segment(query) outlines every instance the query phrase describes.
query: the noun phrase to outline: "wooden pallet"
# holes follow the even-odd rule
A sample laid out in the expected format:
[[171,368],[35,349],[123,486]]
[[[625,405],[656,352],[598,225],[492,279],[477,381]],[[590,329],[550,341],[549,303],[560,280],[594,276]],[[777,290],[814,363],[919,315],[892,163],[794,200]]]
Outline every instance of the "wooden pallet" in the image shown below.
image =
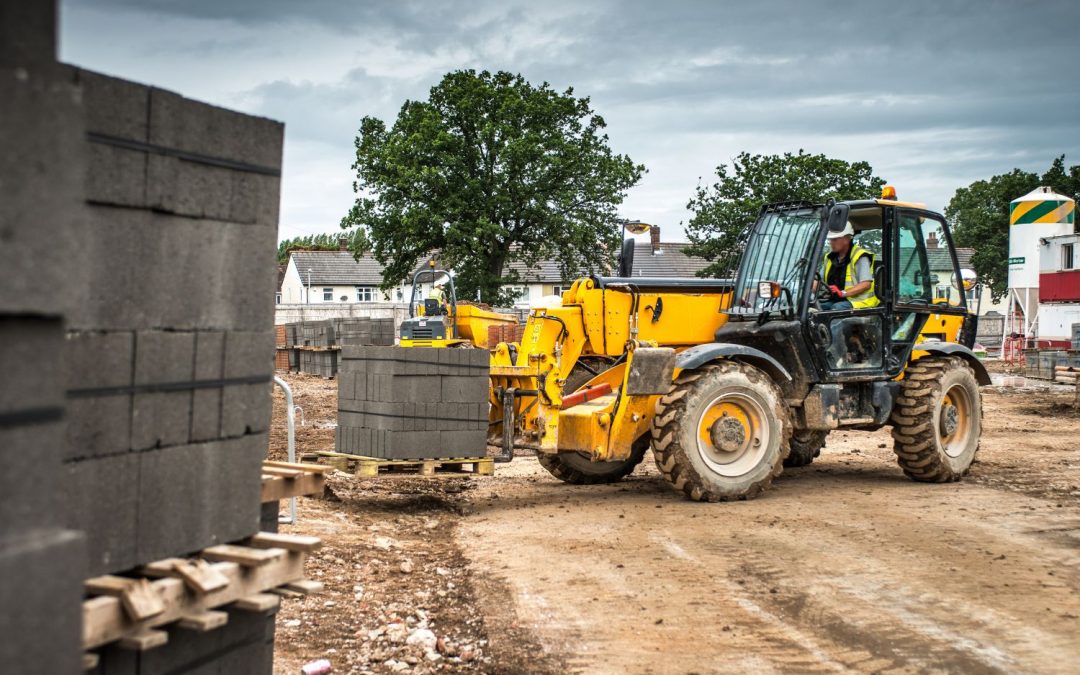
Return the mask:
[[314,351],[319,352],[336,351],[340,351],[341,347],[339,346],[297,346],[293,348],[305,351]]
[[[83,631],[83,650],[92,650],[116,642],[123,648],[143,651],[168,643],[168,633],[161,627],[172,626],[203,632],[214,630],[228,622],[228,613],[218,609],[226,607],[243,611],[265,612],[278,606],[281,594],[305,594],[321,590],[321,583],[304,579],[304,564],[307,554],[322,546],[319,538],[275,533],[259,533],[243,543],[211,546],[190,559],[170,558],[145,565],[130,576],[108,575],[87,580],[84,585],[88,596],[82,607]],[[84,658],[84,664],[97,663],[96,655],[89,651]]]
[[318,464],[296,463],[273,461],[264,461],[262,467],[262,502],[266,503],[303,495],[322,494],[325,487],[325,474],[331,468]]
[[339,470],[347,471],[351,468],[357,477],[365,478],[389,476],[453,477],[494,475],[494,463],[492,458],[447,458],[425,459],[386,459],[328,451],[317,452],[321,461]]

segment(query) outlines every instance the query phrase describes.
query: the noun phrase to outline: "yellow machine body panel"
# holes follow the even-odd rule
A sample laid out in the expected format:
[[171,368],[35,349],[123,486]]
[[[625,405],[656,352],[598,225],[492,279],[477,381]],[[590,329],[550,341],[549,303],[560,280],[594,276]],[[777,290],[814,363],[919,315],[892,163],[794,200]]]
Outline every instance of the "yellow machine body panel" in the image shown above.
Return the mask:
[[488,329],[495,325],[514,325],[519,322],[515,315],[495,312],[474,305],[464,304],[457,304],[454,324],[456,338],[472,343],[475,347],[489,349],[496,345],[488,345]]

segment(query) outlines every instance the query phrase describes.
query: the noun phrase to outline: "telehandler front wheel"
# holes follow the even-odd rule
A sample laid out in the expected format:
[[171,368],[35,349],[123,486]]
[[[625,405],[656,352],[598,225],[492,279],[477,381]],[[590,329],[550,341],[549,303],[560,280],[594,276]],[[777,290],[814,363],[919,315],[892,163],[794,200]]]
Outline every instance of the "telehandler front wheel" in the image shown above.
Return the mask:
[[981,433],[982,407],[981,394],[973,371],[961,357],[933,357],[921,359],[906,369],[892,417],[894,448],[900,466],[906,475],[919,482],[944,482],[957,481],[968,472],[978,450]]
[[780,390],[765,373],[755,367],[732,361],[722,361],[681,373],[668,393],[659,399],[651,430],[653,450],[657,465],[666,480],[678,491],[695,501],[720,501],[751,498],[763,491],[782,470],[782,464],[789,452],[790,424],[788,411]]
[[645,452],[649,447],[649,434],[644,434],[632,445],[630,458],[619,461],[593,462],[586,454],[577,452],[568,452],[553,454],[538,453],[539,464],[557,478],[567,483],[578,485],[591,485],[617,482],[632,473],[637,466],[643,460]]

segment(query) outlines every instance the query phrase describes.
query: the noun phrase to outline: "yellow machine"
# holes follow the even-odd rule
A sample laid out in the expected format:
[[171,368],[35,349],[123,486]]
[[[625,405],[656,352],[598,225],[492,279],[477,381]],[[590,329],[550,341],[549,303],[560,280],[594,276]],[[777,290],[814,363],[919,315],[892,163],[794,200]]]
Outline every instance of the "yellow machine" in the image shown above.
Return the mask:
[[[532,310],[520,344],[498,344],[491,359],[491,442],[502,448],[501,461],[510,461],[515,447],[535,449],[542,465],[560,479],[573,483],[611,482],[630,474],[650,447],[666,480],[691,499],[711,501],[751,497],[762,491],[783,468],[811,463],[833,428],[874,429],[893,424],[897,461],[912,479],[938,482],[960,479],[973,461],[981,430],[981,386],[990,378],[972,351],[977,318],[967,311],[967,296],[974,280],[959,270],[944,217],[895,198],[822,204],[788,203],[767,205],[749,231],[737,275],[731,280],[595,277],[579,279],[563,294],[561,306]],[[823,310],[822,262],[827,234],[852,227],[856,244],[872,253],[874,306],[855,309]]]
[[[414,275],[409,309],[410,317],[399,326],[399,344],[403,347],[454,347],[469,346],[488,349],[488,327],[500,324],[517,324],[517,316],[494,312],[475,305],[458,302],[452,276],[448,272],[435,268],[434,261],[430,261],[428,270],[420,270]],[[429,275],[433,289],[432,296],[422,300],[418,297],[423,275]],[[449,287],[449,295],[439,289],[444,286]]]

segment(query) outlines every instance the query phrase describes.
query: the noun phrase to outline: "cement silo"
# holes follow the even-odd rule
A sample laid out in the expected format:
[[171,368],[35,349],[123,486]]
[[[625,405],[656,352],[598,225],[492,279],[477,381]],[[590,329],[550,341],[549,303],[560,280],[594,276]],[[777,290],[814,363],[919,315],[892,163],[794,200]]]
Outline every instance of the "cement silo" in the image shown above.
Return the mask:
[[1009,311],[1005,329],[1006,337],[1011,333],[1019,333],[1029,338],[1038,337],[1040,258],[1041,248],[1046,245],[1047,238],[1074,233],[1075,203],[1073,199],[1053,192],[1049,187],[1040,187],[1027,194],[1014,200],[1010,204],[1009,277]]

